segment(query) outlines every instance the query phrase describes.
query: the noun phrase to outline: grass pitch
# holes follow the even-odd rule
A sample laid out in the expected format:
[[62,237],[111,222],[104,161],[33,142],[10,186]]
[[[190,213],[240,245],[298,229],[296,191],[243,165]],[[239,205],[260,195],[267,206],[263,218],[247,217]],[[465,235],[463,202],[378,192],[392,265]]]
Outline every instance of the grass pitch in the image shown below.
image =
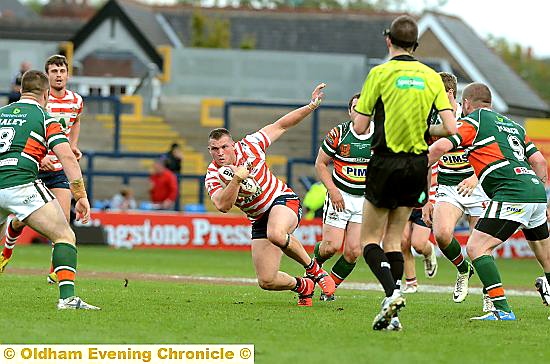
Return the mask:
[[[472,294],[463,304],[454,304],[449,293],[419,293],[407,295],[407,306],[401,313],[404,332],[374,332],[371,327],[372,319],[377,312],[383,295],[381,291],[338,290],[336,302],[325,303],[315,300],[312,308],[297,307],[295,294],[287,292],[266,292],[254,285],[193,283],[185,280],[159,280],[157,275],[182,275],[255,278],[249,252],[162,250],[120,250],[85,247],[79,248],[79,270],[82,274],[77,279],[77,294],[90,303],[103,307],[99,312],[56,311],[57,288],[45,284],[50,249],[44,246],[16,247],[14,258],[0,279],[1,292],[0,343],[96,343],[249,344],[255,344],[256,363],[336,362],[341,363],[446,363],[541,362],[550,355],[550,348],[546,345],[550,324],[547,318],[550,312],[536,296],[510,296],[509,300],[518,318],[517,322],[469,322],[470,317],[481,313],[481,296]],[[534,278],[542,273],[534,260],[499,261],[505,287],[533,291]],[[417,274],[420,279],[420,289],[427,284],[449,286],[454,283],[455,269],[441,257],[439,275],[433,280],[423,279],[422,264],[418,261]],[[361,260],[348,280],[355,282],[376,282],[366,264]],[[304,271],[288,258],[283,258],[283,269],[296,276]],[[473,286],[481,286],[475,275],[471,282]],[[126,276],[131,277],[126,288],[122,278]],[[325,265],[331,268],[332,260]]]

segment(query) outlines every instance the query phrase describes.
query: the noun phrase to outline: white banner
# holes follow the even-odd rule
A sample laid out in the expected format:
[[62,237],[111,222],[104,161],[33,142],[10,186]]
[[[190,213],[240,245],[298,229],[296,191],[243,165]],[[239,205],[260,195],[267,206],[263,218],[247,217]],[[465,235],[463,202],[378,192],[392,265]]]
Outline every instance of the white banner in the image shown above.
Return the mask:
[[254,363],[254,345],[236,345],[232,344],[222,345],[173,345],[169,344],[157,345],[70,345],[66,344],[50,345],[16,345],[2,344],[0,348],[0,363],[13,364],[32,364],[36,363],[47,364],[65,363],[78,364],[97,364],[112,363],[141,364],[145,363],[156,364],[195,363],[243,363],[247,364]]

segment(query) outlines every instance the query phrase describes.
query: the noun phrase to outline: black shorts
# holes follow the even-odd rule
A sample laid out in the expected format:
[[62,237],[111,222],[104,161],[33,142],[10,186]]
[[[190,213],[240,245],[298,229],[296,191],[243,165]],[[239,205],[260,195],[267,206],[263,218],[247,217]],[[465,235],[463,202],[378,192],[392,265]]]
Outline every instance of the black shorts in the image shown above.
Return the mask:
[[422,209],[415,209],[417,208],[413,209],[409,218],[409,221],[420,226],[428,228],[428,227],[425,223],[422,218]]
[[37,177],[38,179],[42,180],[43,184],[49,189],[56,188],[66,189],[70,189],[68,180],[63,170],[57,171],[40,172]]
[[252,239],[267,239],[267,226],[270,212],[273,206],[278,205],[284,205],[292,209],[296,214],[298,218],[298,225],[300,221],[302,216],[302,207],[299,198],[294,194],[288,194],[277,197],[267,211],[257,220],[252,223]]
[[394,209],[398,207],[421,207],[428,201],[428,158],[426,154],[419,155],[415,154],[399,153],[385,153],[377,154],[375,153],[370,160],[366,173],[366,181],[365,198],[377,207],[381,208]]
[[[483,232],[496,238],[504,242],[508,239],[523,225],[519,222],[508,220],[493,218],[480,218],[475,227],[476,230]],[[546,239],[550,236],[547,223],[545,221],[543,224],[531,229],[523,229],[524,237],[529,241],[537,241]]]

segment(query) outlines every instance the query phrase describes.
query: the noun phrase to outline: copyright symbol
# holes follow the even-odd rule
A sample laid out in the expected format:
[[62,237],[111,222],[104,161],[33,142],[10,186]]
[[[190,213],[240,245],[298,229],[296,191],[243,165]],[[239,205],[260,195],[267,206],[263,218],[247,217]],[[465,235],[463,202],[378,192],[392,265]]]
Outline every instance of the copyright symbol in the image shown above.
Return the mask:
[[251,356],[251,352],[248,348],[244,348],[240,350],[240,357],[243,359],[249,359]]
[[15,351],[13,349],[9,348],[8,348],[4,350],[4,357],[9,360],[9,359],[13,359],[15,356]]

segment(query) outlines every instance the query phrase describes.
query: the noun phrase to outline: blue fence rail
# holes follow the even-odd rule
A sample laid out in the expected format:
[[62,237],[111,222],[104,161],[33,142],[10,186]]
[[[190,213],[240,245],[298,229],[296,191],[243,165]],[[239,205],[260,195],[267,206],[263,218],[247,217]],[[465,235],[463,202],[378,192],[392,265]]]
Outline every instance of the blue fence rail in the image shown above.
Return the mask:
[[[140,159],[156,159],[160,158],[162,154],[150,153],[125,153],[121,152],[117,153],[109,152],[98,152],[86,151],[82,153],[87,160],[86,169],[83,173],[86,178],[88,197],[90,201],[93,201],[93,197],[94,179],[97,177],[121,177],[123,184],[128,184],[132,178],[149,178],[150,174],[146,172],[132,172],[118,171],[100,170],[96,169],[96,158],[114,158],[119,159],[123,158]],[[180,174],[176,174],[178,181],[178,187],[183,179],[189,179],[196,180],[199,186],[198,203],[199,204],[203,205],[205,196],[204,187],[205,175]],[[175,206],[175,211],[181,211],[180,198],[177,198]]]

